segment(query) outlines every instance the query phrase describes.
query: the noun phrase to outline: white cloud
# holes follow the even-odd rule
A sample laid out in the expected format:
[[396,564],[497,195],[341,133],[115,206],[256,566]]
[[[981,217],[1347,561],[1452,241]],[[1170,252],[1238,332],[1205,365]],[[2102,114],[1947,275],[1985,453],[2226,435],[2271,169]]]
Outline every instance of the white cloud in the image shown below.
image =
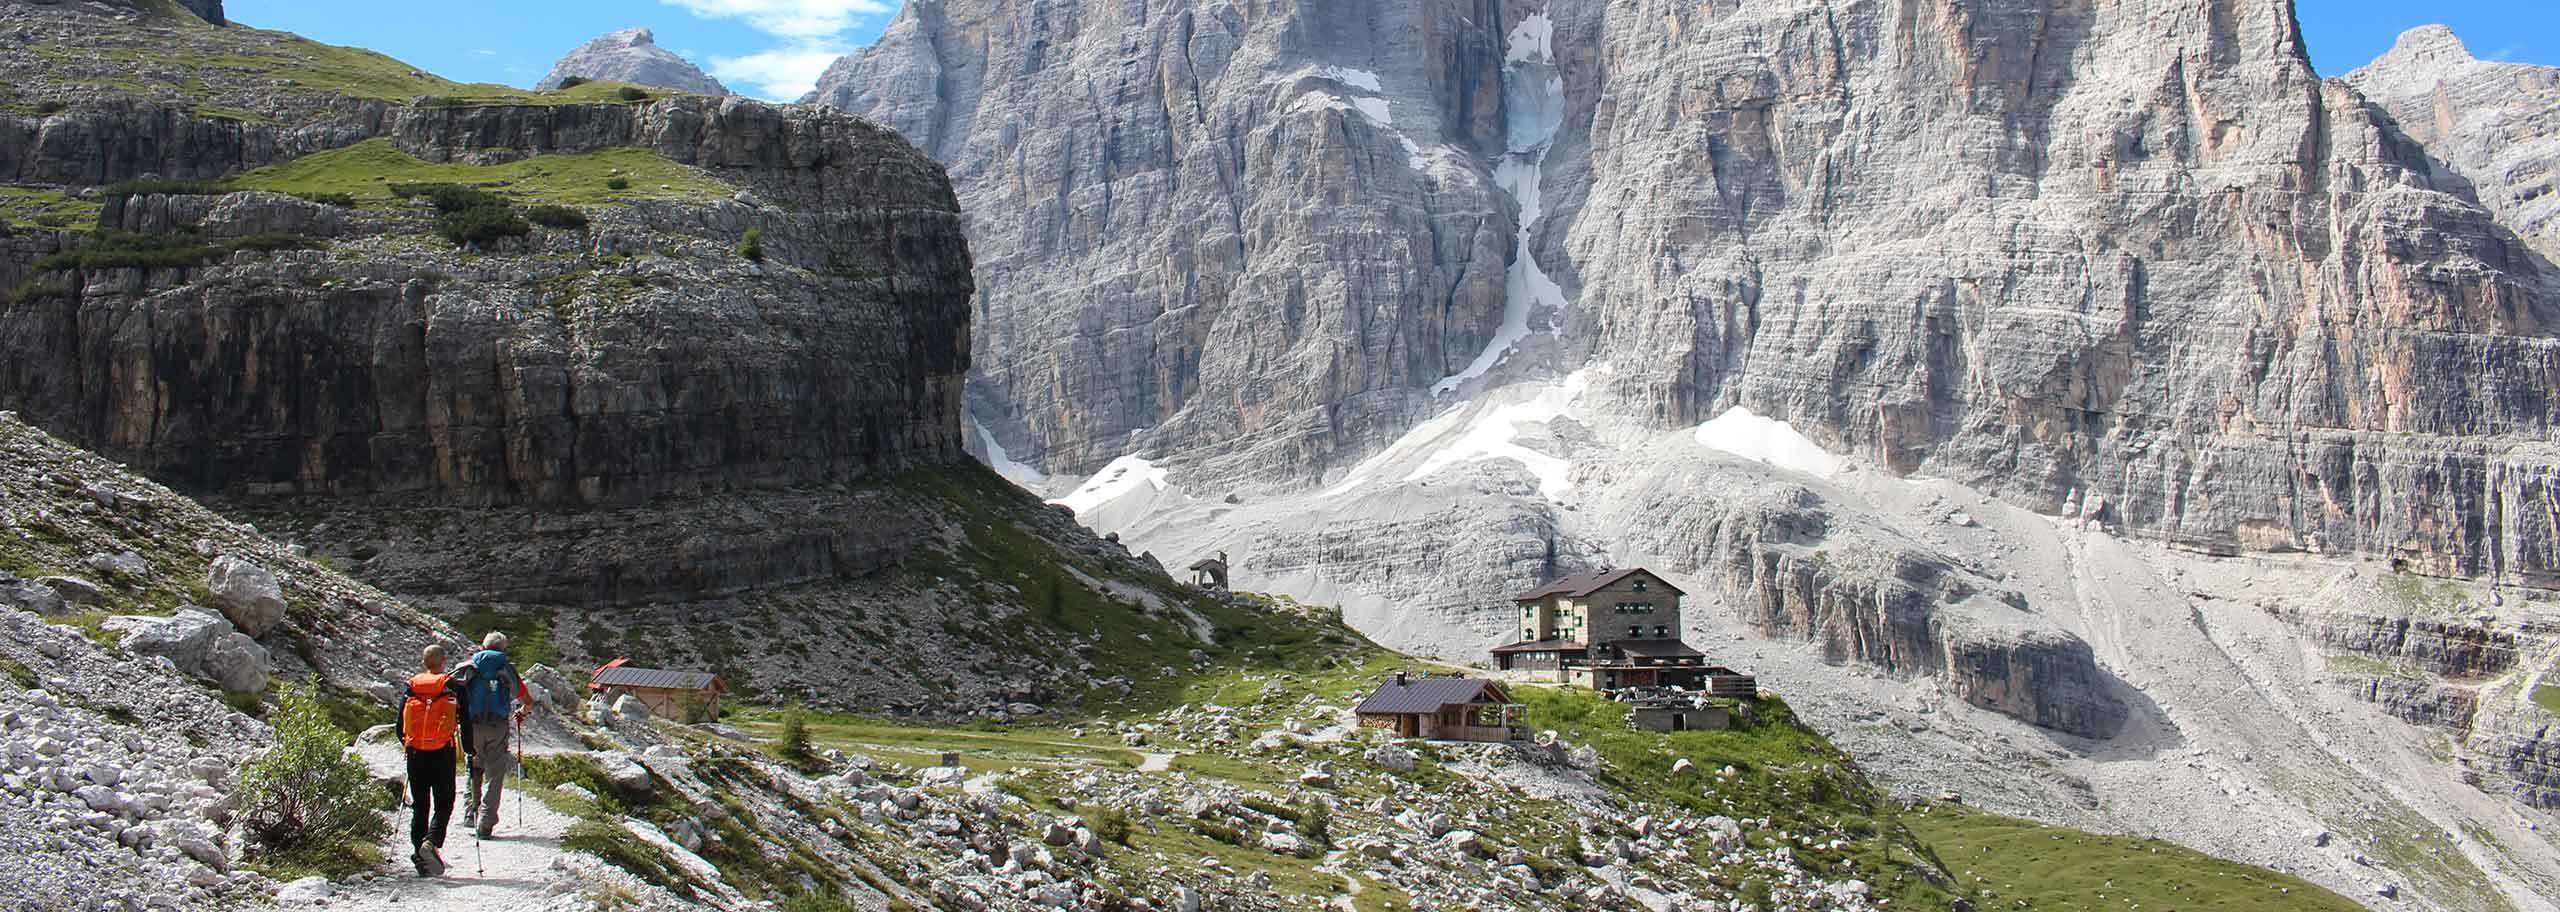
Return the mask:
[[854,27],[862,15],[891,13],[892,5],[886,0],[660,0],[704,18],[731,18],[743,20],[752,28],[795,41],[810,42],[831,38]]
[[790,45],[736,57],[715,57],[710,61],[713,74],[734,87],[743,87],[751,94],[771,100],[794,101],[814,89],[818,79],[826,69],[850,49],[833,43],[814,42]]
[[475,49],[473,53],[480,56],[496,56],[497,52],[491,49]]

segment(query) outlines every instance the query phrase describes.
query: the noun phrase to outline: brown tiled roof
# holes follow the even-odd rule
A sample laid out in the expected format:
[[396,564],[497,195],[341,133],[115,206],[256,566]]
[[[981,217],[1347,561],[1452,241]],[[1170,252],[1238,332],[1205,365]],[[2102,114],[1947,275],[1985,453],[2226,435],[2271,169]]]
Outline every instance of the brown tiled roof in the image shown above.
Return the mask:
[[1534,589],[1515,595],[1514,602],[1535,602],[1551,596],[1560,595],[1579,598],[1614,583],[1631,574],[1642,571],[1661,581],[1663,587],[1676,594],[1686,593],[1642,567],[1628,567],[1613,569],[1604,569],[1568,576]]
[[1448,706],[1473,703],[1481,696],[1489,696],[1494,702],[1507,702],[1507,695],[1492,681],[1478,678],[1411,676],[1402,683],[1390,678],[1356,707],[1355,713],[1435,713]]

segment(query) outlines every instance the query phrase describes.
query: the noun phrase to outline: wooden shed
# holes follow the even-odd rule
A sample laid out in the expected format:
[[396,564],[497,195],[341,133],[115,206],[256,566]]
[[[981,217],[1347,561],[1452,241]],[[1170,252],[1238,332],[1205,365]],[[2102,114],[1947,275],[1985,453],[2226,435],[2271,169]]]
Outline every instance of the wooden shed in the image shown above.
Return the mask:
[[1523,737],[1522,706],[1512,702],[1500,684],[1489,680],[1452,676],[1411,675],[1401,672],[1386,681],[1354,709],[1360,727],[1387,730],[1400,737],[1487,742],[1513,741]]
[[719,702],[726,689],[725,682],[710,672],[655,669],[630,666],[627,658],[619,658],[597,669],[591,678],[589,688],[610,700],[628,694],[648,707],[654,715],[687,724],[718,720]]

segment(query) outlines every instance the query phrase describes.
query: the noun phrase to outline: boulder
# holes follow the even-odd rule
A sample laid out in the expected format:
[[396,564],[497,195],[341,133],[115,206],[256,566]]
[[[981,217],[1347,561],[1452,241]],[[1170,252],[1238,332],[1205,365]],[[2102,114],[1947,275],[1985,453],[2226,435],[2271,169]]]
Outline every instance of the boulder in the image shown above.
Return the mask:
[[201,673],[206,650],[215,638],[236,632],[230,623],[205,611],[188,609],[166,618],[132,617],[110,618],[106,625],[108,629],[124,631],[119,644],[129,654],[163,656],[183,672]]
[[254,563],[232,555],[224,555],[214,560],[207,571],[207,585],[221,611],[240,631],[254,638],[263,636],[285,617],[286,607],[279,583],[270,572]]
[[596,752],[592,756],[607,782],[619,791],[635,794],[645,794],[654,790],[654,780],[649,770],[631,754],[619,751]]
[[651,711],[642,701],[628,694],[624,694],[614,700],[611,707],[614,716],[624,721],[633,722],[644,722],[651,718]]
[[1294,834],[1280,831],[1269,831],[1261,834],[1261,844],[1264,849],[1275,854],[1296,857],[1311,857],[1313,853],[1307,841]]
[[56,575],[37,578],[36,582],[46,586],[69,602],[88,607],[101,607],[109,603],[106,590],[98,584],[82,578]]
[[151,564],[136,552],[127,550],[113,554],[99,553],[88,556],[86,564],[108,578],[129,581],[138,581],[148,578],[151,572]]
[[1412,752],[1399,744],[1389,743],[1372,749],[1368,755],[1370,761],[1383,768],[1400,772],[1410,772],[1415,768],[1416,760]]
[[205,651],[201,673],[221,686],[228,694],[255,694],[265,692],[273,668],[269,651],[245,634],[233,631],[214,638]]
[[40,615],[58,615],[70,611],[70,603],[51,587],[38,581],[18,579],[14,577],[0,577],[0,606],[17,608]]
[[1335,783],[1335,775],[1331,762],[1321,762],[1304,770],[1298,779],[1302,786],[1313,788],[1331,788]]
[[547,665],[536,664],[523,675],[529,687],[538,687],[548,695],[550,705],[559,712],[565,714],[575,713],[579,709],[580,690],[561,672]]

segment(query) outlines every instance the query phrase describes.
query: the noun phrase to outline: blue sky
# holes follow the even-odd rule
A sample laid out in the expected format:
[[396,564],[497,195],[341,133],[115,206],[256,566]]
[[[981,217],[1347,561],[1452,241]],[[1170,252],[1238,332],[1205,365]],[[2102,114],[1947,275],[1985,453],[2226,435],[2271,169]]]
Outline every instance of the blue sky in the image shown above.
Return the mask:
[[450,79],[528,86],[541,78],[562,54],[600,34],[637,25],[653,29],[658,45],[700,64],[736,92],[779,100],[796,100],[834,58],[873,42],[903,0],[442,0],[430,3],[388,3],[371,0],[225,0],[226,17],[246,25],[294,32],[322,42],[375,49]]
[[[228,17],[248,25],[292,31],[327,43],[373,48],[452,79],[526,86],[539,79],[560,55],[598,34],[632,26],[652,27],[660,45],[697,62],[738,92],[781,100],[795,100],[834,57],[873,42],[902,0],[445,0],[435,3],[385,3],[354,0],[226,0]],[[2419,24],[2450,24],[2479,57],[2560,65],[2560,1],[2532,0],[2298,0],[2299,14],[2316,66],[2323,75],[2340,75],[2386,51],[2400,32]]]

